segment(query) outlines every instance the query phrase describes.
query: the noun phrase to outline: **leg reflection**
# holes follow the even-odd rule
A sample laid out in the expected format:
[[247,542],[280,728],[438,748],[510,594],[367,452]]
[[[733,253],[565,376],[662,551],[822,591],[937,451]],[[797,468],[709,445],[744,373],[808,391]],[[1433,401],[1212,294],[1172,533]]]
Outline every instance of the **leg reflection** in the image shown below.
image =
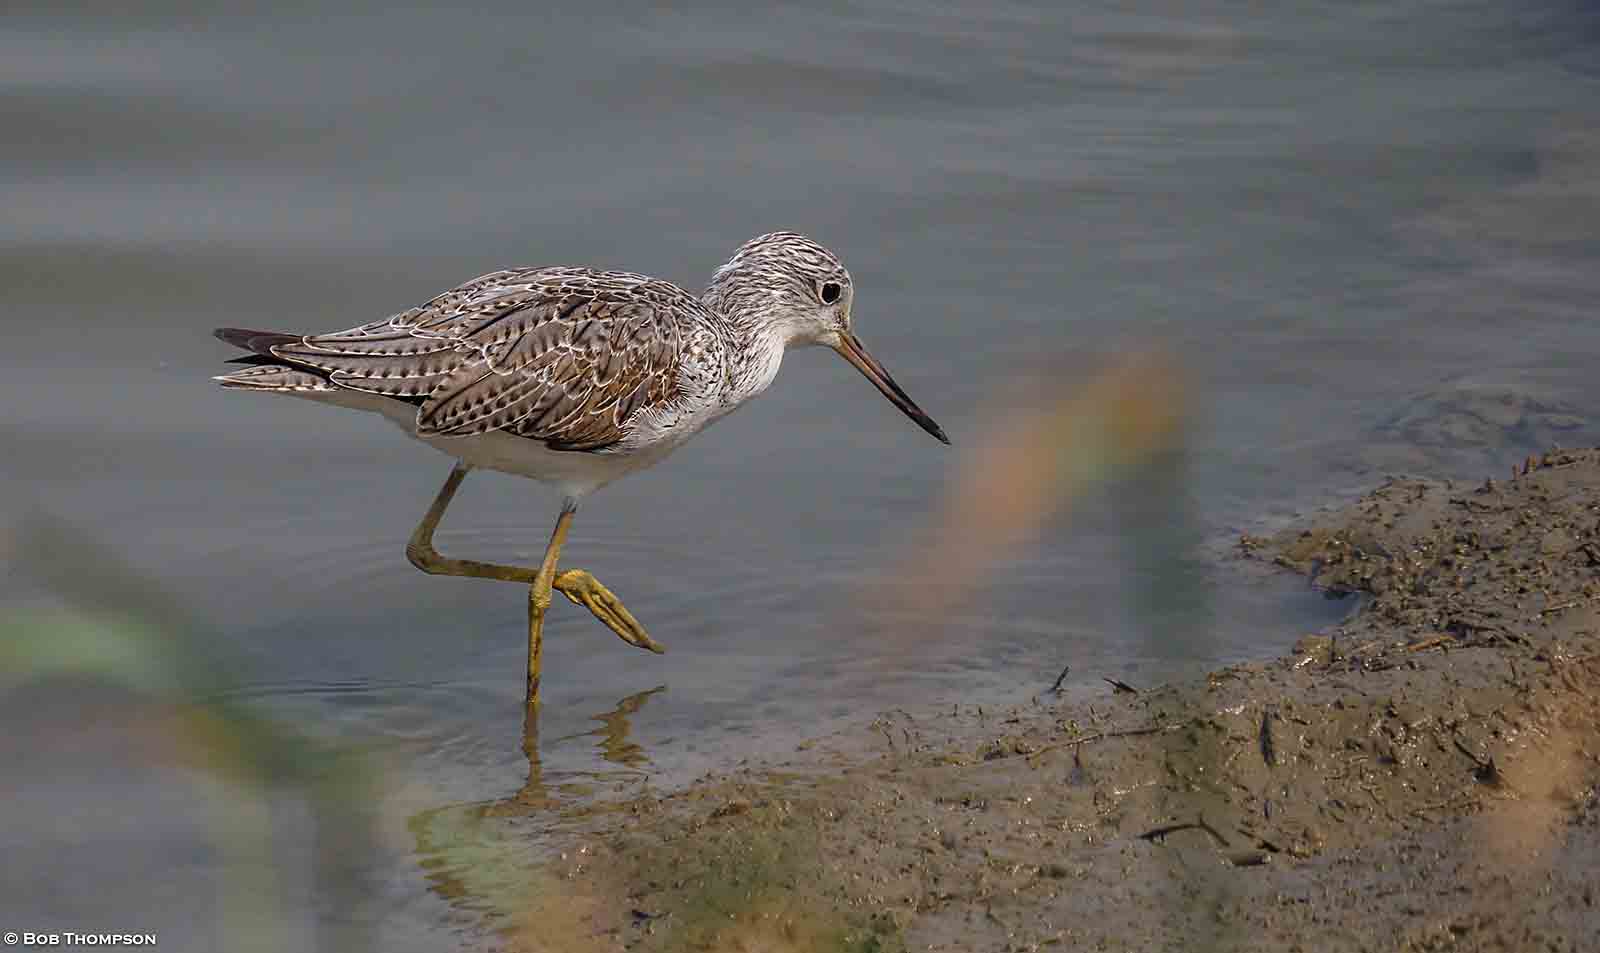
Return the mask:
[[601,727],[557,740],[562,741],[591,736],[599,736],[598,746],[604,760],[627,768],[638,769],[649,763],[649,758],[639,744],[628,739],[631,729],[630,716],[639,711],[650,697],[667,689],[662,685],[649,690],[637,693],[621,700],[613,710],[592,717],[601,723]]
[[[408,823],[416,842],[417,856],[432,891],[446,902],[477,917],[488,913],[512,923],[527,917],[531,902],[539,902],[539,885],[546,883],[545,866],[555,845],[568,841],[573,832],[592,827],[592,816],[614,810],[616,805],[636,795],[651,760],[641,746],[630,739],[631,719],[652,696],[666,690],[664,685],[623,698],[610,710],[589,717],[600,725],[593,729],[554,739],[554,748],[565,763],[585,765],[582,769],[547,770],[542,760],[539,704],[525,707],[523,746],[528,763],[527,782],[512,796],[492,801],[437,806],[414,815]],[[600,784],[625,781],[622,795],[610,798]],[[605,764],[584,763],[596,752]],[[576,751],[560,742],[580,740]],[[537,824],[518,823],[537,815]]]
[[[540,746],[540,705],[533,703],[525,707],[523,750],[529,765],[527,781],[522,788],[508,803],[524,809],[557,807],[562,801],[557,795],[564,790],[576,800],[591,792],[579,780],[602,780],[617,775],[588,771],[562,772],[559,777],[546,777]],[[650,697],[666,690],[667,686],[662,685],[622,698],[612,710],[591,717],[601,725],[593,729],[556,738],[557,743],[592,737],[598,737],[596,745],[602,759],[627,770],[627,774],[643,777],[643,769],[651,761],[641,745],[631,740],[631,717],[643,707]]]

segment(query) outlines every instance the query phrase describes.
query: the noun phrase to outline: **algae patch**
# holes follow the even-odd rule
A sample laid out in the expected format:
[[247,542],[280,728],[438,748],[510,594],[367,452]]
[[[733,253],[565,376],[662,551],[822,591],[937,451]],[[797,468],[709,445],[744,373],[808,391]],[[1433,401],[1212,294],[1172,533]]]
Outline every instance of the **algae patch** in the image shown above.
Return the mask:
[[743,788],[723,796],[700,790],[686,813],[564,854],[530,898],[530,902],[513,935],[517,949],[534,951],[624,949],[656,951],[822,951],[826,953],[889,953],[903,949],[897,920],[868,914],[855,905],[821,855],[817,813],[784,800],[763,798]]

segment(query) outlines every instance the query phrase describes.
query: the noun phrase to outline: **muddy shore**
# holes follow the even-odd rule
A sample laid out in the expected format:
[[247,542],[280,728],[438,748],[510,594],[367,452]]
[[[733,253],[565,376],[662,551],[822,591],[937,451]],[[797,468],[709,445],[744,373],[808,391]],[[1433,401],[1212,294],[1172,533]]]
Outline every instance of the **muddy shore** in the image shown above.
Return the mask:
[[1553,451],[1478,485],[1394,478],[1346,507],[1310,515],[1285,532],[1239,540],[1237,559],[1306,575],[1315,586],[1363,601],[1348,622],[1317,634],[1285,633],[1286,656],[1221,669],[1196,682],[1077,690],[1005,711],[956,704],[941,711],[897,712],[761,765],[666,796],[639,796],[587,812],[588,833],[549,870],[505,941],[515,950],[1600,950],[1600,483],[1600,450]]

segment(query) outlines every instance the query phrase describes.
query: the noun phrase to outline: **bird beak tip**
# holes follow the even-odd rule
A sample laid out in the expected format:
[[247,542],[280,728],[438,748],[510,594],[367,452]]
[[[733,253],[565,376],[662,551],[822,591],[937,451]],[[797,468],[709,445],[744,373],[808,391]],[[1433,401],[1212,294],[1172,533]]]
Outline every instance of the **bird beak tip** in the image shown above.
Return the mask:
[[950,445],[951,441],[939,425],[920,408],[894,380],[881,363],[871,356],[859,339],[852,334],[843,335],[833,349],[865,376],[882,394],[926,432],[946,445]]

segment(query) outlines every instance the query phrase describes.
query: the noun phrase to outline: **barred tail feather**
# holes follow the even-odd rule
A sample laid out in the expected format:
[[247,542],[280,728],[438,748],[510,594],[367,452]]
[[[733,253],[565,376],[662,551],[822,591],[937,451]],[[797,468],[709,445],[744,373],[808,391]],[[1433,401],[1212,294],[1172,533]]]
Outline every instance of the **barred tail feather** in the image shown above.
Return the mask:
[[213,333],[219,339],[240,348],[260,355],[271,356],[273,346],[279,345],[298,344],[304,341],[304,336],[281,332],[234,328],[216,328]]
[[247,367],[229,374],[213,377],[222,387],[230,388],[289,393],[332,392],[342,389],[329,381],[327,377],[307,369],[279,364],[264,364]]

